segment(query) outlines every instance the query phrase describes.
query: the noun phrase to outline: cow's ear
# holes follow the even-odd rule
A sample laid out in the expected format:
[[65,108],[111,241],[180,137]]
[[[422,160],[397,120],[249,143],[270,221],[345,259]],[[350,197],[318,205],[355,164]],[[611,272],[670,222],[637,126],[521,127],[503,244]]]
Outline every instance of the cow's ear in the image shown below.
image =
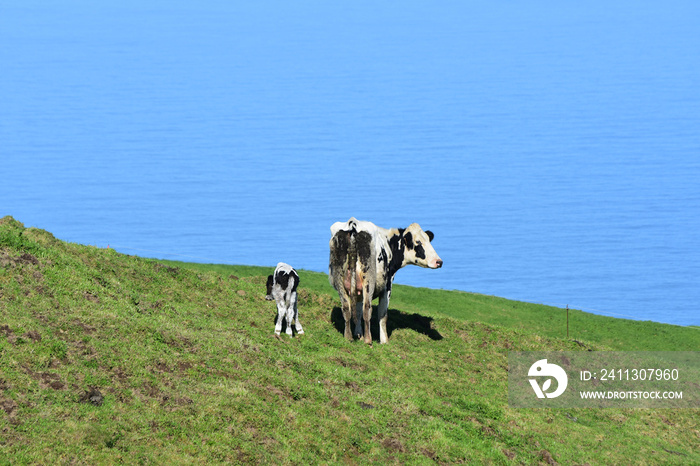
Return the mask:
[[408,249],[413,249],[414,244],[413,243],[412,233],[411,232],[407,232],[403,237],[405,242]]
[[434,238],[434,236],[433,232],[428,230],[428,231],[424,232],[426,233],[431,243]]

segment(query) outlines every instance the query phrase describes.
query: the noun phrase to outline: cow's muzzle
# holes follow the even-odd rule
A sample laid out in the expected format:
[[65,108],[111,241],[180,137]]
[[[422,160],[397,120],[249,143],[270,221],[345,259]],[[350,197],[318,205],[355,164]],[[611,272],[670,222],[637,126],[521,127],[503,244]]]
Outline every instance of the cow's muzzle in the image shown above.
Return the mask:
[[437,269],[437,268],[441,268],[443,264],[443,262],[441,259],[437,259],[437,260],[430,264],[430,268]]

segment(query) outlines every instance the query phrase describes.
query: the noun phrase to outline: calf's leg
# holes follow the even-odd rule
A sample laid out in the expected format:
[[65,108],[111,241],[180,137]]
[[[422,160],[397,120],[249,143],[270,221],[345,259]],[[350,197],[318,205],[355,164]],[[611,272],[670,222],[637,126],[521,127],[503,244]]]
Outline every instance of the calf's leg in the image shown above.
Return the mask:
[[294,322],[294,309],[291,303],[287,302],[286,305],[285,314],[287,325],[286,330],[287,336],[288,334],[291,338],[293,335],[292,326]]
[[293,309],[293,319],[296,331],[298,335],[304,334],[304,331],[299,320],[298,315],[297,299],[297,295],[298,294],[294,293],[291,298],[292,302],[291,306]]
[[[278,315],[275,327],[275,333],[276,335],[280,335],[282,327],[282,322],[286,313],[286,310],[283,304],[279,301],[276,302],[278,311]],[[288,324],[288,329],[289,327],[289,322]]]

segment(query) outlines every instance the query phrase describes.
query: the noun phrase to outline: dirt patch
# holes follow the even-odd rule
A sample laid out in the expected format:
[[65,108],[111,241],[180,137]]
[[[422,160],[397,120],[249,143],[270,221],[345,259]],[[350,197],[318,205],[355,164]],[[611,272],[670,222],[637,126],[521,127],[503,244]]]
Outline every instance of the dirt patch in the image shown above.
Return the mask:
[[193,364],[189,362],[178,362],[177,366],[179,371],[184,372],[192,368],[193,366]]
[[31,369],[27,367],[24,367],[25,372],[34,380],[38,381],[40,388],[45,389],[50,388],[54,390],[61,390],[65,388],[65,384],[61,380],[59,375],[54,373],[46,372],[35,372]]
[[336,357],[337,358],[331,358],[330,361],[331,361],[338,364],[343,367],[353,369],[351,370],[360,371],[364,371],[366,367],[362,364],[357,363],[349,361],[346,361],[340,358]]
[[174,276],[178,274],[179,273],[179,269],[175,267],[166,266],[166,265],[158,263],[157,262],[154,267],[158,271],[164,271]]
[[147,384],[144,384],[144,388],[146,395],[152,398],[162,398],[163,393],[162,392],[158,387],[149,383],[145,383]]
[[35,287],[35,292],[39,295],[45,296],[52,297],[54,296],[51,290],[42,285],[38,285],[40,286]]
[[55,390],[61,390],[65,388],[65,385],[60,381],[54,381],[56,382],[52,382],[49,384],[50,388],[54,389]]
[[127,373],[126,373],[124,369],[117,367],[113,369],[113,371],[114,377],[121,382],[125,382],[128,378],[129,377]]
[[8,342],[15,346],[16,342],[16,336],[14,335],[14,331],[7,325],[4,325],[0,326],[0,335],[4,336],[7,338]]
[[12,259],[10,255],[6,252],[4,251],[0,251],[0,267],[5,267],[11,264],[12,263]]
[[172,371],[168,366],[167,364],[162,362],[157,362],[159,363],[156,363],[155,367],[158,371],[163,372],[172,373]]
[[65,388],[64,383],[60,379],[60,375],[46,372],[40,374],[40,385],[43,388],[50,388],[54,390],[61,390]]
[[84,333],[91,334],[96,330],[96,328],[86,324],[77,319],[76,319],[72,321],[72,324],[80,328]]
[[0,266],[5,267],[9,266],[14,267],[20,265],[40,265],[40,262],[37,257],[31,254],[26,252],[19,256],[12,257],[9,253],[5,251],[0,251]]
[[198,348],[195,343],[191,340],[185,337],[179,335],[175,335],[163,334],[163,339],[165,344],[170,347],[176,349],[181,350],[193,354],[197,352]]
[[30,331],[26,333],[23,336],[33,342],[39,342],[42,340],[41,336],[38,331]]
[[8,416],[12,416],[15,411],[17,407],[17,404],[12,399],[0,398],[0,408],[2,408]]
[[405,448],[401,442],[397,439],[392,438],[388,438],[382,441],[382,446],[383,446],[388,449],[397,452],[401,452],[401,453],[405,452]]
[[90,346],[89,346],[84,342],[82,340],[78,340],[78,341],[74,343],[75,350],[82,356],[91,356],[96,354],[95,350]]
[[40,263],[38,259],[33,255],[25,252],[20,256],[19,256],[14,260],[18,263],[22,264],[26,264],[39,265]]
[[560,464],[556,462],[553,458],[550,452],[547,452],[549,451],[543,449],[539,452],[539,456],[541,460],[547,464],[552,465],[557,465]]
[[100,302],[100,298],[96,295],[92,293],[88,292],[84,292],[83,295],[84,298],[89,301],[94,303],[98,303]]

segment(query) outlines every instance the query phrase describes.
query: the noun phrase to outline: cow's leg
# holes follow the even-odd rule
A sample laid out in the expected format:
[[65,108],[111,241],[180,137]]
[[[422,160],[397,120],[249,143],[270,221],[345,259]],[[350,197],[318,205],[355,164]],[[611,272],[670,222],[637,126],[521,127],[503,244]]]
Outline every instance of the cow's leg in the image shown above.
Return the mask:
[[[275,327],[275,333],[276,335],[280,335],[282,327],[282,322],[286,313],[286,310],[284,306],[280,301],[276,301],[278,311],[278,315]],[[289,328],[289,323],[288,326]]]
[[362,329],[362,325],[361,321],[363,313],[363,301],[358,300],[355,307],[356,311],[355,331],[354,332],[355,336],[358,338],[362,337],[363,332]]
[[384,344],[388,342],[388,337],[386,327],[387,322],[388,318],[388,307],[390,295],[390,291],[386,290],[379,296],[378,309],[379,330],[380,338],[380,343]]
[[293,319],[295,326],[296,331],[298,335],[304,334],[304,331],[300,323],[298,316],[297,298],[297,294],[293,293],[292,297]]
[[372,343],[372,337],[370,327],[372,308],[371,299],[372,301],[372,293],[365,289],[363,297],[363,308],[364,330],[364,341],[367,345]]
[[351,328],[352,314],[352,308],[351,310],[352,302],[348,295],[339,292],[341,301],[342,311],[345,323],[345,327],[344,334],[345,338],[352,342],[353,336]]

